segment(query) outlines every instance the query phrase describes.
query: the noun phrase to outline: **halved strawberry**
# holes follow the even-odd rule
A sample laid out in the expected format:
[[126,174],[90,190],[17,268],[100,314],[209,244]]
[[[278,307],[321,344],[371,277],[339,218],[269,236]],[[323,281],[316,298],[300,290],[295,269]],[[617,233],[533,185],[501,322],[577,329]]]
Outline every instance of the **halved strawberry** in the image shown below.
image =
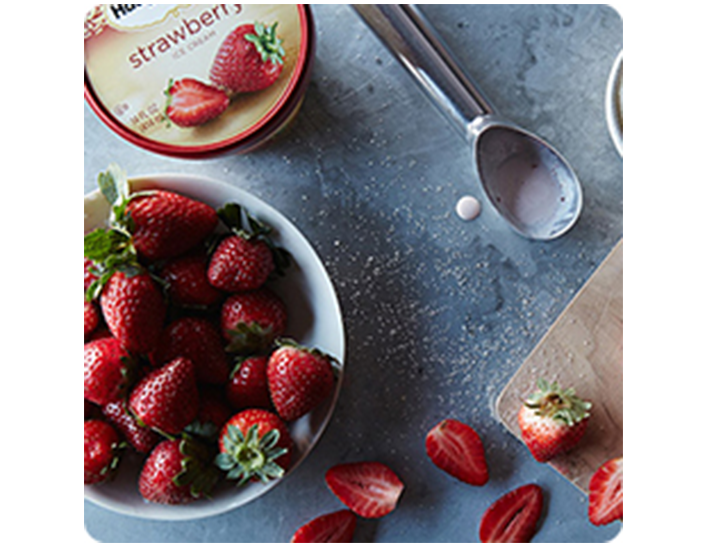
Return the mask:
[[167,98],[166,115],[172,122],[181,127],[192,127],[202,125],[222,114],[229,107],[229,97],[225,92],[217,88],[192,78],[184,78],[176,81],[171,79],[165,92]]
[[352,542],[356,526],[356,515],[352,512],[346,509],[323,515],[314,519],[301,527],[296,531],[290,542],[293,543],[347,543]]
[[589,507],[588,512],[589,520],[595,525],[599,526],[623,519],[623,457],[617,457],[606,462],[593,474],[589,484]]
[[479,533],[481,542],[486,543],[528,543],[535,533],[542,512],[544,496],[541,488],[534,484],[526,484],[504,495],[490,506],[482,517]]
[[485,485],[489,478],[487,463],[482,442],[476,431],[468,425],[453,419],[445,419],[432,429],[426,437],[426,450],[429,457],[436,466],[458,479],[466,483],[477,486]]
[[325,476],[326,483],[332,492],[350,509],[355,513],[365,518],[381,518],[394,510],[403,491],[405,485],[388,466],[379,462],[371,461],[366,461],[336,465],[328,470]]

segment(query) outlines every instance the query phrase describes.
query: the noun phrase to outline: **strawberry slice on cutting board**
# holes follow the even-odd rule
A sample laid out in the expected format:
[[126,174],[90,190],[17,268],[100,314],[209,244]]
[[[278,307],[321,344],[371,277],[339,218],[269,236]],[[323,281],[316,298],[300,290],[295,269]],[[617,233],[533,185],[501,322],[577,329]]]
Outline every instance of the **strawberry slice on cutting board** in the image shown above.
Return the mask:
[[490,506],[483,515],[480,526],[479,535],[482,543],[528,543],[535,533],[542,512],[544,496],[541,488],[534,484],[526,484],[504,495]]

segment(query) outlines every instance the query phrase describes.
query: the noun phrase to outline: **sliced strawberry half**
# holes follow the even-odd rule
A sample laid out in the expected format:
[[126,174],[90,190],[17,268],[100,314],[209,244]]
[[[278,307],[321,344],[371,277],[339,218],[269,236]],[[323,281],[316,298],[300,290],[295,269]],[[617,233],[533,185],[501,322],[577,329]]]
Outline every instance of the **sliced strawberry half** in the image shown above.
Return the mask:
[[594,474],[590,480],[589,489],[589,507],[588,512],[589,520],[595,525],[599,526],[623,519],[623,456],[606,461]]
[[217,117],[227,109],[229,104],[229,97],[225,92],[212,86],[191,78],[185,78],[170,82],[166,91],[167,99],[166,115],[172,122],[181,127],[192,127],[201,125]]
[[476,431],[468,425],[453,419],[445,419],[428,432],[426,439],[426,450],[429,457],[436,466],[456,478],[466,483],[477,486],[485,485],[489,478],[487,463],[482,442]]
[[527,484],[507,493],[491,505],[484,514],[481,521],[479,535],[482,543],[528,543],[535,533],[537,525],[541,515],[543,506],[543,493],[541,488],[534,484]]
[[323,515],[312,520],[297,530],[291,540],[291,543],[347,543],[352,542],[356,526],[356,515],[352,512],[348,510],[343,510]]
[[370,462],[342,463],[329,469],[325,476],[326,483],[332,492],[350,509],[359,516],[366,518],[380,518],[392,512],[396,507],[405,485],[390,468],[379,462]]

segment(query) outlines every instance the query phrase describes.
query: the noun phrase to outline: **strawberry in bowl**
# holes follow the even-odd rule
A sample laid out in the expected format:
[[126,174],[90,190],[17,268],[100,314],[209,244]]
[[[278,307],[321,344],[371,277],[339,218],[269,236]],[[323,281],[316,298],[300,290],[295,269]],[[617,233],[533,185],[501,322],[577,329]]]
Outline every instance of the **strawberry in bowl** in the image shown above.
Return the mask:
[[[95,405],[91,415],[112,425],[121,445],[120,464],[107,480],[85,485],[85,499],[125,515],[160,520],[177,520],[207,517],[236,508],[260,496],[286,478],[313,449],[329,421],[341,387],[345,341],[341,313],[333,286],[313,248],[293,225],[273,208],[235,186],[195,176],[167,175],[130,179],[115,165],[99,176],[99,189],[84,197],[85,296],[100,312],[102,324],[85,341],[85,399]],[[274,295],[287,316],[270,334],[251,347],[233,347],[223,334],[220,317],[230,298],[253,291],[212,286],[207,269],[220,242],[234,236],[231,223],[234,211],[240,212],[244,226],[256,227],[258,241],[267,241],[273,265],[256,289]],[[282,335],[330,356],[336,375],[327,396],[305,414],[289,422],[280,418],[268,399],[266,371],[267,357],[276,349],[275,338]],[[230,418],[246,411],[251,417],[265,411],[285,425],[283,430],[264,439],[268,447],[272,437],[288,441],[276,459],[283,469],[272,476],[255,472],[246,481],[228,480],[223,455],[219,460],[219,432]],[[229,386],[235,374],[246,375],[245,362],[261,362],[261,381],[243,383],[238,392]],[[264,318],[251,314],[238,316],[255,331],[269,331]],[[237,320],[229,325],[235,332],[243,328]],[[223,267],[230,253],[226,253],[218,259]],[[253,403],[269,409],[251,409]]]

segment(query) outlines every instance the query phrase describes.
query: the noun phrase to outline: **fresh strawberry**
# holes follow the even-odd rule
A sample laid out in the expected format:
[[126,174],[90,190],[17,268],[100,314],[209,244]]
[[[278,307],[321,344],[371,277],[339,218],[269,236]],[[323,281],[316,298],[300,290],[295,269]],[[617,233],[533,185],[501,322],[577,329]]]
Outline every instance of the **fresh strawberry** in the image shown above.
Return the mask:
[[231,295],[224,303],[221,312],[221,327],[222,335],[228,344],[226,350],[240,353],[255,353],[269,348],[276,339],[284,334],[287,321],[287,312],[284,304],[281,299],[267,288],[263,288],[253,291]]
[[326,483],[332,492],[350,509],[356,514],[365,518],[380,518],[392,512],[396,507],[405,485],[390,468],[379,462],[372,461],[341,464],[336,465],[328,470],[325,476]]
[[445,419],[428,432],[426,439],[426,452],[435,465],[452,476],[466,483],[477,486],[483,486],[489,479],[487,463],[482,442],[476,431],[468,425],[453,419]]
[[132,391],[129,398],[129,409],[138,418],[138,422],[163,433],[175,435],[180,433],[184,428],[196,418],[199,408],[199,397],[196,379],[195,367],[189,359],[179,357],[149,374],[138,383]]
[[145,270],[138,273],[126,273],[119,271],[111,276],[100,297],[101,308],[106,323],[110,331],[126,349],[139,353],[147,353],[154,349],[161,333],[167,310],[162,292],[152,277]]
[[303,416],[318,406],[331,394],[335,384],[334,371],[332,364],[333,358],[318,350],[302,347],[291,341],[282,341],[279,348],[273,352],[269,359],[267,369],[267,376],[270,396],[277,412],[285,421],[293,421]]
[[206,448],[192,439],[175,439],[163,441],[155,447],[143,465],[138,482],[139,492],[146,501],[156,503],[173,505],[190,503],[208,495],[218,478],[218,472],[210,463],[210,454]]
[[267,372],[268,356],[254,356],[246,358],[237,358],[230,379],[226,386],[226,395],[231,405],[236,409],[257,408],[272,409],[267,379]]
[[102,413],[106,420],[118,430],[129,444],[139,453],[148,453],[160,442],[161,438],[156,432],[149,428],[139,424],[135,418],[128,410],[126,401],[122,398],[110,402],[102,407]]
[[557,383],[550,384],[541,378],[538,382],[538,391],[532,394],[522,405],[518,414],[518,420],[523,440],[537,461],[546,462],[559,454],[567,451],[574,447],[581,439],[587,427],[591,403],[584,401],[575,395],[574,389],[561,389]]
[[131,196],[126,209],[130,224],[133,244],[139,255],[150,261],[176,257],[194,248],[213,232],[218,222],[218,216],[213,208],[199,201],[168,191],[157,190]]
[[535,532],[542,513],[544,496],[541,488],[534,484],[526,484],[506,494],[492,504],[484,513],[481,520],[479,533],[481,542],[486,543],[529,543]]
[[316,518],[299,528],[295,533],[290,542],[293,543],[347,543],[352,542],[356,526],[356,515],[352,512],[348,510],[341,510],[333,513],[326,514]]
[[617,457],[606,462],[598,468],[590,480],[589,487],[589,505],[588,514],[590,522],[597,526],[606,525],[617,520],[623,520],[623,457]]
[[228,480],[237,480],[239,485],[252,481],[268,482],[282,477],[289,467],[292,455],[293,442],[285,424],[276,414],[262,409],[248,409],[233,416],[222,429],[219,439],[220,452],[215,461],[216,465],[227,474]]
[[120,460],[120,438],[118,434],[110,425],[103,421],[93,419],[84,422],[84,484],[96,484],[110,480],[113,476]]
[[126,172],[112,163],[106,172],[99,175],[98,182],[102,194],[111,206],[110,229],[99,228],[84,236],[84,257],[92,260],[97,267],[101,281],[120,265],[135,265],[136,256],[144,261],[153,262],[179,256],[194,248],[213,232],[218,223],[218,216],[215,210],[206,204],[171,191],[161,190],[149,190],[132,193]]
[[210,384],[225,384],[228,380],[230,368],[219,329],[205,319],[194,317],[182,317],[169,324],[163,331],[155,350],[149,357],[154,366],[160,366],[178,357],[188,358],[193,364],[196,370],[197,381]]
[[208,269],[208,279],[212,286],[227,292],[235,292],[253,290],[261,287],[267,280],[274,269],[274,264],[271,251],[264,242],[257,240],[250,240],[238,235],[233,235],[223,240],[219,245],[212,256]]
[[216,85],[225,89],[230,93],[239,93],[259,91],[268,87],[274,83],[282,72],[285,53],[282,47],[282,40],[276,36],[277,23],[267,26],[260,23],[244,24],[237,27],[227,36],[217,52],[210,71],[210,79]]
[[256,219],[238,204],[231,202],[218,210],[219,217],[232,233],[221,241],[211,257],[207,274],[210,284],[214,287],[227,292],[243,292],[257,289],[263,286],[274,271],[281,275],[290,262],[289,252],[276,246],[270,238],[271,227]]
[[180,127],[193,127],[202,125],[218,117],[228,108],[230,99],[227,94],[222,90],[192,78],[183,78],[176,81],[171,79],[165,92],[167,99],[165,113],[169,120]]
[[90,334],[96,330],[100,322],[100,310],[95,303],[84,301],[84,337],[85,341]]
[[112,337],[97,340],[84,344],[84,398],[89,401],[98,405],[103,405],[124,395],[130,386],[131,377],[135,367],[134,363],[127,352],[123,348],[118,340]]
[[163,265],[159,271],[159,277],[167,283],[167,294],[171,302],[181,307],[192,308],[207,308],[217,303],[223,296],[221,292],[209,283],[207,276],[208,257],[203,253],[194,253],[172,259]]

